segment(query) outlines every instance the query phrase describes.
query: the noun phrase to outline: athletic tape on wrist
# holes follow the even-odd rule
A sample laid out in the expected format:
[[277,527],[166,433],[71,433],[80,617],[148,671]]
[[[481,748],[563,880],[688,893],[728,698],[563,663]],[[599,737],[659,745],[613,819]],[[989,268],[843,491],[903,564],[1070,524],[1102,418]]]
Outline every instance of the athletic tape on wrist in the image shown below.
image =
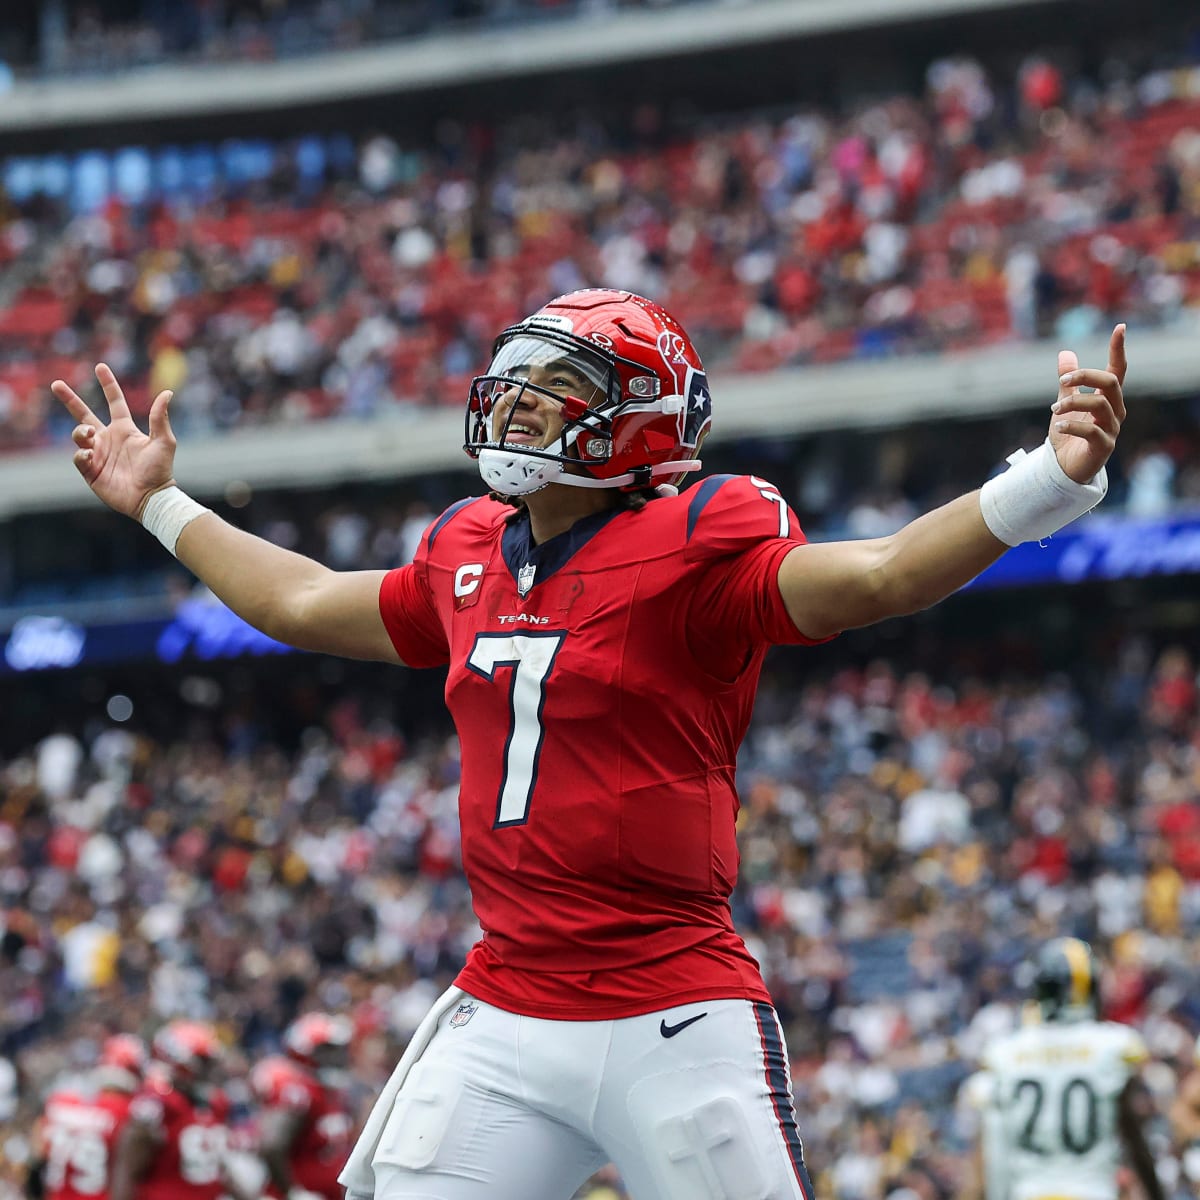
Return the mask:
[[166,549],[174,556],[179,537],[185,527],[196,518],[212,511],[193,499],[176,486],[172,485],[154,493],[149,497],[140,519],[142,526],[155,536]]
[[1094,508],[1104,497],[1108,488],[1107,474],[1103,467],[1091,481],[1085,484],[1076,483],[1064,472],[1048,439],[1031,453],[1019,450],[1008,458],[1010,469],[986,482],[980,492],[980,507],[985,522],[992,533],[1009,547],[1025,541],[1040,541]]

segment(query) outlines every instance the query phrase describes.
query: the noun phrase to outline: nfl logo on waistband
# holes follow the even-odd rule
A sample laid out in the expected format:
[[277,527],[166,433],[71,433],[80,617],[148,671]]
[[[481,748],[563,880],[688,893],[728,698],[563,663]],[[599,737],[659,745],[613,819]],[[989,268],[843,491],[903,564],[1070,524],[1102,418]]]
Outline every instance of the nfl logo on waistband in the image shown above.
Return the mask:
[[458,1006],[449,1023],[451,1027],[459,1027],[465,1025],[473,1016],[479,1007],[477,1003],[468,1001]]
[[518,572],[517,585],[520,596],[525,597],[533,586],[536,572],[536,566],[527,562]]

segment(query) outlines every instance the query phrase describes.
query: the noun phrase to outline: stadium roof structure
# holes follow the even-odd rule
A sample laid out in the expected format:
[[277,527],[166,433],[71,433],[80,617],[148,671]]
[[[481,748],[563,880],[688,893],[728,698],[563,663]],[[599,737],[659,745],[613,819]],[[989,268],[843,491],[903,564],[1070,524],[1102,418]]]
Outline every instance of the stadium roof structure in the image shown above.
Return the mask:
[[0,98],[0,133],[96,126],[107,122],[162,121],[198,115],[286,109],[381,95],[395,95],[534,74],[550,63],[559,71],[688,55],[912,20],[928,21],[1004,9],[1052,5],[1062,0],[742,0],[733,3],[716,1],[661,9],[582,15],[563,20],[441,32],[389,43],[280,62],[241,62],[206,65],[155,64],[115,75],[19,82]]
[[[933,356],[784,370],[742,377],[716,376],[713,443],[751,437],[795,436],[831,429],[894,427],[921,420],[966,420],[1026,408],[1044,408],[1047,422],[1057,383],[1054,374],[1058,344],[1046,340]],[[181,439],[175,472],[183,487],[200,498],[219,498],[232,482],[257,488],[299,488],[424,475],[472,468],[462,449],[463,419],[460,406],[416,408],[375,420],[333,419],[292,426],[270,425],[207,438]],[[72,466],[70,442],[0,461],[0,518],[26,512],[79,507],[93,502]],[[1189,330],[1130,332],[1131,407],[1143,397],[1155,398],[1194,393],[1200,384],[1196,346],[1200,343],[1200,313]],[[1074,347],[1085,366],[1105,363],[1106,340],[1093,339]]]

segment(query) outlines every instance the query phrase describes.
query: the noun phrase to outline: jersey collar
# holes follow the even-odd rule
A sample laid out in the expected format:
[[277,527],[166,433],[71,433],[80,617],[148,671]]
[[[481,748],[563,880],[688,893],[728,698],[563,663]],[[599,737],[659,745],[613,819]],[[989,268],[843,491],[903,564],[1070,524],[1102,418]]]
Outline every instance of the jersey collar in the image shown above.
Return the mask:
[[562,567],[612,520],[626,510],[617,508],[604,510],[581,518],[569,529],[539,545],[533,541],[530,520],[527,513],[522,512],[516,520],[505,528],[502,537],[502,553],[509,572],[520,589],[522,569],[535,568],[532,585],[524,589],[523,595],[547,579]]

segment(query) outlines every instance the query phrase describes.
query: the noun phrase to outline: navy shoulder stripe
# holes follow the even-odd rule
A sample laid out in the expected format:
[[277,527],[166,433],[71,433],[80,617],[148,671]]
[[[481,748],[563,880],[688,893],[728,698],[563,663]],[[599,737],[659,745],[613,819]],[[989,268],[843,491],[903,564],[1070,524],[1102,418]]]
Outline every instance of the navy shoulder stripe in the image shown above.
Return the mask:
[[468,497],[453,504],[440,516],[430,530],[428,536],[428,549],[432,550],[435,539],[448,522],[460,511],[467,506],[476,502],[484,497]]
[[703,510],[723,485],[736,476],[728,474],[711,476],[701,483],[690,493],[692,498],[689,504],[687,517],[686,540],[690,541],[696,525]]

